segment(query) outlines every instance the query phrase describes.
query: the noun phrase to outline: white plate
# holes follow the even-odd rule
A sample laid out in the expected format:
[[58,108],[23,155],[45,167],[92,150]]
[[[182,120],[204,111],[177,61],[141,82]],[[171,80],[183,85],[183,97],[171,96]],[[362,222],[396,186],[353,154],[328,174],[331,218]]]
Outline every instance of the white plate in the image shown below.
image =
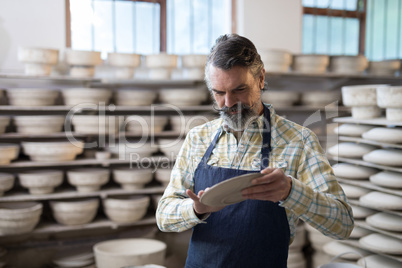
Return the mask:
[[224,181],[217,184],[212,187],[201,196],[200,201],[204,204],[210,206],[225,206],[237,203],[245,200],[242,196],[241,191],[246,188],[252,186],[251,181],[256,178],[263,176],[263,174],[259,173],[252,173],[234,177]]

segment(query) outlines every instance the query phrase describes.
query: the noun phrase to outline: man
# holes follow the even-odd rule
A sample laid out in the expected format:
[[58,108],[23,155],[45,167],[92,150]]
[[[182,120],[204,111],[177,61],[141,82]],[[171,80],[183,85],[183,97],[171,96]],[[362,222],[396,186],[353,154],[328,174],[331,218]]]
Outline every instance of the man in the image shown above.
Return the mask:
[[[188,134],[174,166],[170,183],[159,203],[156,214],[158,227],[163,231],[178,232],[193,228],[193,233],[189,247],[186,267],[271,267],[276,268],[287,267],[287,257],[289,244],[293,241],[297,222],[299,218],[328,236],[338,239],[345,239],[349,237],[354,225],[351,209],[342,190],[337,181],[316,136],[308,129],[276,115],[272,106],[261,102],[261,93],[265,84],[265,69],[256,48],[250,40],[234,34],[219,37],[208,58],[205,70],[205,80],[220,113],[220,118],[192,129]],[[253,180],[253,186],[241,191],[245,201],[224,207],[210,207],[201,203],[200,198],[209,187],[235,176],[259,172],[265,175]]]

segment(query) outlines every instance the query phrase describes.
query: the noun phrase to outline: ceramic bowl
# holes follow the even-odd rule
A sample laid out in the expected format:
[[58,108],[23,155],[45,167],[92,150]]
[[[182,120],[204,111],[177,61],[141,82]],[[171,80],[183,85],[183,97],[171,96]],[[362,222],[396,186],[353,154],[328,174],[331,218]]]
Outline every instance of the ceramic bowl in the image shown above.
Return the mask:
[[67,88],[62,90],[62,94],[64,99],[64,103],[68,106],[74,106],[80,104],[94,104],[98,105],[102,104],[104,105],[108,104],[110,99],[112,95],[112,90],[105,88]]
[[153,90],[144,90],[140,89],[130,90],[126,90],[122,89],[124,90],[118,90],[115,95],[115,97],[116,105],[125,106],[148,106],[152,104],[155,100],[157,96],[157,92]]
[[0,116],[0,134],[5,133],[7,126],[8,126],[10,121],[10,117],[6,116]]
[[401,62],[398,60],[387,60],[383,61],[373,61],[369,62],[368,72],[372,75],[385,76],[394,76],[395,72],[399,70],[401,66]]
[[358,106],[354,107],[351,107],[352,118],[357,119],[368,119],[377,118],[381,116],[381,110],[379,107],[375,106]]
[[46,116],[37,115],[33,116],[14,116],[13,120],[17,128],[17,133],[34,134],[44,134],[57,133],[62,131],[64,122],[64,116]]
[[153,69],[148,69],[147,74],[147,78],[153,80],[167,80],[171,79],[172,69],[168,68],[151,68]]
[[112,221],[117,223],[126,224],[130,224],[136,222],[144,217],[148,209],[150,202],[150,196],[117,196],[115,197],[109,197],[104,199],[103,202],[104,211],[107,217]]
[[351,142],[342,142],[338,144],[333,146],[328,149],[328,153],[332,155],[340,157],[355,158],[360,158],[364,155],[376,149],[377,149],[377,147],[372,145],[364,144],[359,144]]
[[373,84],[371,85],[365,85],[343,86],[342,89],[342,101],[343,105],[351,107],[360,106],[377,106],[377,87],[387,86],[383,84]]
[[94,250],[96,263],[97,268],[119,268],[130,265],[145,265],[150,263],[158,265],[163,265],[165,260],[165,255],[167,247],[165,243],[154,239],[134,238],[127,239],[119,239],[100,242],[94,245],[93,250]]
[[122,143],[110,145],[112,144],[108,144],[107,150],[111,152],[113,156],[117,156],[122,160],[128,160],[137,161],[143,158],[149,157],[158,150],[156,145],[155,146],[150,143],[126,143],[120,142]]
[[161,89],[159,92],[159,97],[162,103],[165,103],[178,106],[195,106],[200,104],[207,100],[209,94],[207,90],[203,88],[196,89],[190,88],[183,88],[181,89]]
[[18,59],[20,62],[29,63],[37,63],[44,64],[53,65],[57,64],[59,57],[59,50],[55,49],[46,48],[32,47],[19,47],[18,50]]
[[28,233],[32,231],[39,222],[43,207],[41,203],[35,202],[4,202],[0,204],[0,235],[10,235]]
[[135,68],[139,67],[139,66],[141,62],[141,55],[137,54],[125,53],[108,53],[107,58],[107,63],[112,66],[117,67],[130,67]]
[[329,61],[329,56],[325,55],[305,54],[301,54],[303,55],[295,55],[293,59],[293,62],[292,69],[297,72],[308,73],[324,73],[326,72]]
[[51,74],[52,69],[52,65],[47,64],[33,63],[25,63],[24,66],[24,72],[26,75],[37,76],[47,76]]
[[386,118],[388,121],[395,122],[401,122],[402,120],[402,108],[387,108],[386,111]]
[[71,120],[71,122],[74,127],[74,132],[83,134],[102,135],[111,135],[119,133],[120,121],[123,119],[118,116],[109,116],[87,115],[75,115]]
[[191,129],[195,127],[209,122],[216,118],[216,116],[210,115],[196,115],[192,116],[174,116],[170,117],[170,120],[173,130],[178,132],[181,133],[188,133]]
[[111,158],[111,154],[110,152],[102,151],[98,151],[100,152],[95,152],[95,158],[98,160],[107,160]]
[[55,255],[57,256],[53,257],[52,262],[56,267],[61,268],[89,268],[94,265],[95,261],[93,252],[86,249],[78,248],[73,249],[75,250],[65,250]]
[[115,78],[120,79],[131,79],[133,78],[135,69],[131,67],[114,67],[114,74]]
[[58,91],[54,90],[35,88],[8,88],[7,91],[8,100],[10,105],[15,106],[50,106],[55,104],[56,99],[59,95]]
[[4,173],[0,173],[0,196],[3,196],[5,192],[13,188],[15,180],[15,176],[12,174]]
[[145,56],[145,64],[147,68],[175,68],[177,65],[177,60],[178,56],[171,54],[162,53],[158,54],[154,54]]
[[[181,69],[181,77],[176,78],[179,79],[197,80],[200,81],[204,79],[205,73],[205,72],[204,68],[185,68]],[[174,79],[173,75],[173,71],[172,74],[172,79]]]
[[402,108],[402,86],[381,86],[376,88],[377,98],[377,105],[382,108]]
[[169,119],[165,116],[128,116],[125,121],[126,127],[126,131],[133,134],[144,135],[148,136],[149,134],[160,133],[163,131]]
[[363,74],[365,69],[368,67],[368,61],[366,57],[362,55],[359,55],[355,56],[332,56],[331,59],[330,68],[331,72],[342,74]]
[[11,161],[17,159],[20,151],[20,146],[16,144],[0,143],[0,165],[6,165],[10,164]]
[[100,190],[101,186],[105,185],[109,181],[110,173],[109,169],[97,168],[81,168],[67,171],[67,176],[68,182],[72,185],[76,187],[78,192],[95,192]]
[[272,72],[275,70],[270,69],[270,66],[276,65],[280,65],[284,64],[285,65],[289,68],[289,67],[293,60],[292,54],[289,51],[276,49],[268,49],[264,50],[260,50],[259,52],[261,59],[264,63],[268,72]]
[[128,190],[135,190],[144,188],[145,184],[146,184],[152,181],[153,176],[152,169],[143,169],[123,168],[117,168],[113,169],[113,178],[115,182],[121,185],[123,189]]
[[190,54],[188,55],[182,55],[181,58],[182,67],[185,68],[204,68],[207,60],[207,55],[197,54]]
[[101,56],[101,52],[93,51],[75,50],[69,49],[65,51],[65,57],[66,63],[70,65],[85,66],[91,66],[100,65],[102,62]]
[[54,217],[57,222],[64,225],[79,225],[86,224],[90,222],[95,218],[99,205],[99,200],[94,198],[89,198],[87,199],[70,200],[60,201],[50,201],[50,206]]
[[54,188],[59,186],[63,181],[63,171],[57,170],[40,170],[36,171],[30,171],[18,173],[19,183],[25,188],[29,189],[30,194],[37,195],[44,194],[48,194],[54,192]]
[[311,91],[307,92],[303,92],[301,95],[301,102],[306,105],[315,106],[326,105],[330,104],[334,102],[340,102],[342,97],[341,98],[341,93],[338,91]]
[[269,103],[274,105],[276,107],[292,106],[300,100],[300,94],[299,92],[287,91],[279,91],[270,90],[263,92],[261,96],[261,100],[265,103]]
[[90,78],[94,76],[95,72],[95,68],[92,66],[70,66],[70,70],[69,73],[71,77],[82,78]]
[[166,169],[158,168],[155,173],[155,179],[159,182],[165,187],[167,187],[170,181],[172,169]]
[[184,140],[178,139],[159,139],[158,142],[159,149],[170,159],[176,159],[184,142]]
[[32,161],[45,162],[50,162],[71,161],[75,159],[77,155],[81,154],[83,151],[84,143],[80,141],[75,141],[75,144],[68,141],[55,141],[53,142],[22,142],[24,154],[28,155]]

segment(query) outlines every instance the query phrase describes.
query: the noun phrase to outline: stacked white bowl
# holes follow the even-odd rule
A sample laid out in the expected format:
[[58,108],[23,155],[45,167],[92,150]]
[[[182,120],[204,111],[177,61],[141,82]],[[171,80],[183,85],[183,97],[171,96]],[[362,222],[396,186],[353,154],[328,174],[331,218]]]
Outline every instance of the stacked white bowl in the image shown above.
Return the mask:
[[18,60],[25,64],[25,75],[42,76],[46,76],[51,74],[52,67],[58,63],[59,55],[59,50],[55,49],[42,48],[28,47],[19,47],[18,52]]
[[10,122],[10,117],[6,116],[0,116],[0,134],[5,133],[6,129]]
[[115,197],[109,197],[104,199],[103,202],[104,211],[106,215],[111,221],[122,224],[131,224],[138,221],[144,217],[148,209],[150,202],[150,196],[117,196]]
[[101,53],[102,52],[92,51],[74,50],[70,49],[65,51],[65,60],[68,65],[70,65],[70,76],[74,77],[85,78],[89,78],[94,76],[95,72],[95,66],[102,64]]
[[288,72],[292,63],[293,59],[292,58],[292,54],[289,52],[284,50],[274,49],[270,49],[265,50],[261,50],[260,52],[261,60],[263,61],[266,72]]
[[275,107],[285,107],[292,106],[298,102],[299,102],[301,94],[299,93],[300,92],[283,90],[284,91],[278,90],[267,90],[262,93],[261,98],[264,103],[268,103],[273,105]]
[[36,226],[39,222],[43,207],[41,203],[33,202],[2,202],[0,205],[0,235],[12,235],[28,233],[32,231]]
[[123,168],[117,168],[113,169],[113,178],[115,182],[121,185],[123,189],[128,190],[135,190],[144,188],[145,184],[151,182],[153,178],[153,174],[152,169],[143,169]]
[[126,131],[132,134],[144,135],[147,136],[151,134],[161,133],[164,129],[168,121],[168,117],[164,116],[140,116],[136,115],[134,116],[130,116],[126,117],[125,123],[126,125]]
[[332,257],[338,257],[338,260],[336,262],[354,263],[355,264],[357,260],[361,258],[370,254],[370,252],[361,248],[345,244],[338,241],[333,241],[328,243],[324,244],[323,249],[324,252]]
[[323,246],[327,243],[334,241],[333,239],[323,234],[316,229],[311,226],[307,224],[305,224],[305,228],[307,232],[307,237],[310,244],[314,251],[312,257],[312,267],[318,267],[321,265],[329,263],[332,258],[330,255],[326,254],[323,250]]
[[196,80],[203,80],[205,71],[204,72],[206,62],[207,60],[207,55],[197,54],[190,54],[181,56],[182,76],[183,79]]
[[13,144],[3,143],[1,144],[0,145],[0,165],[5,165],[10,164],[11,161],[17,159],[20,151],[20,146],[16,144]]
[[381,86],[377,88],[377,103],[379,107],[386,109],[386,119],[390,121],[402,121],[402,86]]
[[352,107],[352,117],[356,119],[368,119],[380,117],[381,113],[381,109],[377,105],[377,88],[385,85],[356,85],[352,86],[346,86],[342,87],[342,99],[343,105],[348,107]]
[[368,61],[366,57],[362,55],[359,55],[355,56],[333,56],[331,57],[330,68],[331,72],[342,74],[350,75],[351,74],[359,74],[357,75],[363,74],[366,69],[368,66]]
[[180,88],[176,89],[167,88],[159,90],[159,97],[161,102],[167,104],[178,106],[196,106],[201,104],[208,99],[209,91],[205,88]]
[[173,69],[177,67],[177,60],[178,56],[171,54],[162,53],[158,54],[154,54],[145,56],[145,65],[148,70],[148,78],[154,80],[168,80],[171,78],[171,74],[172,70]]
[[121,124],[122,118],[118,116],[81,115],[76,115],[72,117],[71,122],[74,127],[74,132],[82,134],[103,135],[113,135],[119,133],[119,128]]
[[56,141],[52,142],[22,142],[22,145],[24,154],[28,155],[32,161],[43,162],[50,162],[71,161],[75,159],[77,155],[81,154],[83,151],[84,143],[80,141],[75,141],[73,144],[69,141]]
[[162,184],[163,187],[167,187],[170,181],[171,174],[172,170],[171,168],[158,168],[155,173],[155,179]]
[[107,149],[108,151],[112,153],[112,155],[117,156],[122,160],[126,160],[137,161],[142,160],[140,159],[149,157],[158,150],[157,146],[155,146],[150,143],[141,142],[137,143],[125,142],[121,142],[117,144],[108,144]]
[[55,90],[36,88],[10,88],[6,90],[9,104],[13,106],[49,106],[54,105],[56,100],[59,95],[59,91]]
[[59,170],[40,170],[36,171],[30,171],[22,172],[18,173],[19,181],[22,187],[29,189],[29,193],[35,195],[48,194],[54,192],[54,188],[62,184],[63,180],[63,172]]
[[123,89],[119,89],[115,94],[115,104],[121,106],[148,106],[152,105],[157,97],[157,91],[146,89],[129,89],[125,90]]
[[119,79],[128,79],[133,78],[135,68],[139,67],[141,63],[141,55],[137,54],[127,53],[108,53],[107,59],[107,63],[111,66],[113,66],[115,71],[115,77]]
[[48,134],[61,132],[63,128],[64,120],[64,116],[57,116],[51,115],[47,116],[39,115],[33,116],[14,116],[13,120],[17,128],[17,133],[32,134]]
[[99,205],[99,200],[95,198],[86,198],[88,199],[65,200],[55,201],[49,201],[53,216],[58,223],[65,225],[79,225],[86,224],[92,222],[96,215]]
[[373,61],[369,62],[369,64],[368,71],[370,75],[381,76],[395,76],[395,74],[401,67],[401,61],[399,60],[386,60],[382,61]]
[[172,116],[171,115],[170,120],[173,130],[184,134],[188,133],[191,129],[197,126],[207,123],[215,118],[217,116],[205,114],[203,115],[196,115],[192,116],[188,115],[178,116]]
[[65,105],[69,106],[73,106],[81,104],[92,104],[99,105],[103,104],[104,105],[108,104],[110,99],[112,95],[112,90],[105,88],[67,88],[62,90],[62,93],[64,100]]
[[129,239],[120,239],[104,241],[94,245],[93,249],[95,254],[96,266],[98,268],[116,268],[129,267],[133,265],[141,267],[147,267],[149,264],[164,265],[167,245],[165,243],[158,240],[139,238],[131,238]]
[[334,91],[313,91],[303,92],[301,96],[301,103],[305,105],[314,106],[320,106],[327,105],[331,104],[335,102],[340,102],[342,97],[340,91],[336,90],[332,90]]
[[67,171],[67,177],[68,181],[71,185],[75,186],[78,192],[82,192],[86,193],[91,192],[95,192],[100,190],[101,186],[105,185],[109,181],[110,173],[109,169],[99,168],[78,168],[80,169],[75,169]]
[[15,180],[15,178],[13,174],[4,173],[0,173],[0,196],[3,196],[6,191],[8,191],[13,188]]
[[158,142],[159,149],[170,159],[176,159],[177,155],[178,155],[181,148],[184,142],[184,140],[180,139],[159,139]]
[[292,69],[297,72],[306,73],[316,74],[325,73],[327,69],[329,62],[329,56],[327,55],[309,54],[303,54],[299,55],[294,55]]

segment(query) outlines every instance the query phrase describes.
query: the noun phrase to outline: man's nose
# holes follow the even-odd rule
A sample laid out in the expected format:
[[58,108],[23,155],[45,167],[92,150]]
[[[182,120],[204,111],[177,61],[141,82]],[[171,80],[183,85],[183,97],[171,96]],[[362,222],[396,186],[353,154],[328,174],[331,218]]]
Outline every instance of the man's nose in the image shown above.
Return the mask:
[[234,94],[227,93],[225,96],[225,106],[227,107],[231,107],[237,103],[238,101],[236,97],[235,98]]

